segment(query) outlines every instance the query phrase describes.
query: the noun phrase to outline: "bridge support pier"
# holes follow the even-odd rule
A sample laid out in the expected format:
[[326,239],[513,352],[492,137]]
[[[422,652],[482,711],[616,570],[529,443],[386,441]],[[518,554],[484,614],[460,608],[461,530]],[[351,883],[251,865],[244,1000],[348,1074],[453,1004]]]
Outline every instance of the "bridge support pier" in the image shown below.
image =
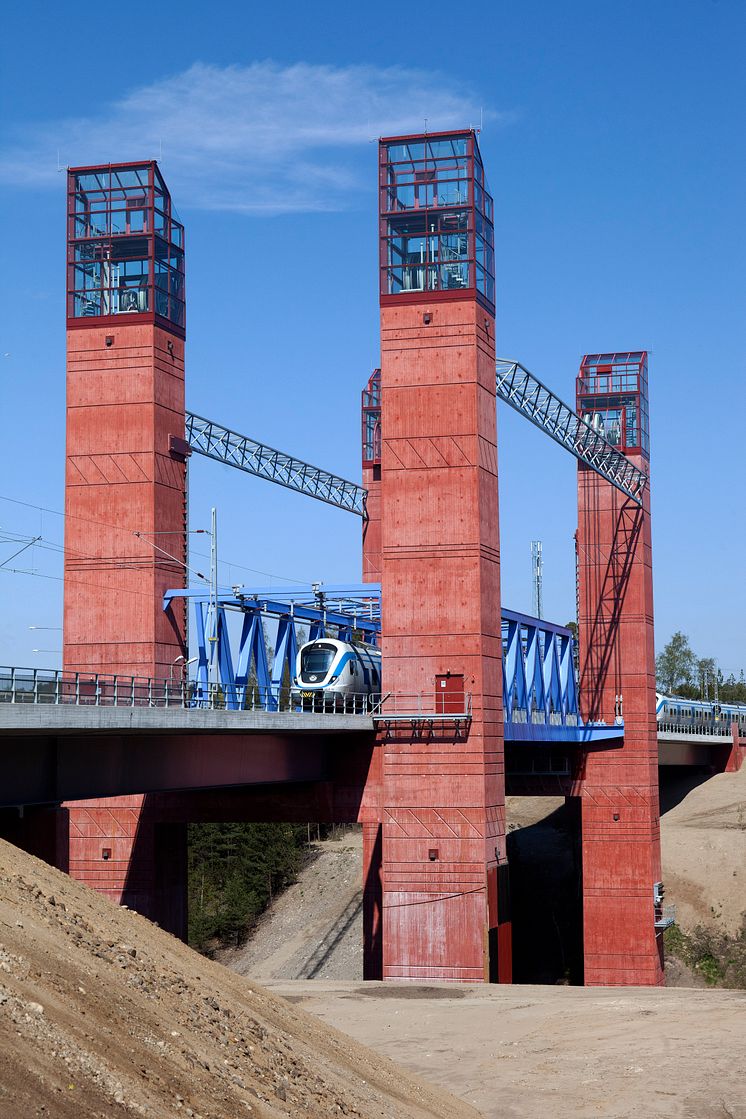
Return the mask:
[[[383,445],[382,572],[384,691],[395,694],[399,711],[413,716],[389,727],[382,735],[383,979],[486,981],[511,978],[507,913],[500,604],[494,355],[494,319],[474,300],[382,308]],[[419,709],[440,714],[433,724],[416,717]],[[471,722],[463,720],[466,692],[472,696]]]
[[184,941],[187,933],[187,825],[183,823],[162,823],[148,808],[148,796],[137,795],[130,797],[104,798],[94,801],[70,802],[62,808],[68,817],[69,853],[67,871],[73,877],[106,896],[115,903],[137,911]]

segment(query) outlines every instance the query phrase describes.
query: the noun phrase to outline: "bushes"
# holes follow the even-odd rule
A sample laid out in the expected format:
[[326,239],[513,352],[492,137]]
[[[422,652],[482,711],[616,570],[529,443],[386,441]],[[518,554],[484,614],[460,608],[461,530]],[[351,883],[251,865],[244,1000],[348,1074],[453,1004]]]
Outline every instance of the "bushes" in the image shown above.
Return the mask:
[[189,944],[201,952],[208,952],[220,945],[238,945],[277,892],[294,880],[303,858],[303,849],[308,837],[307,825],[274,824],[220,824],[190,825],[188,836],[188,880]]
[[746,989],[746,918],[744,918],[740,931],[734,936],[700,926],[696,927],[691,934],[684,933],[676,924],[664,932],[664,942],[666,953],[676,957],[703,976],[708,985],[742,989]]

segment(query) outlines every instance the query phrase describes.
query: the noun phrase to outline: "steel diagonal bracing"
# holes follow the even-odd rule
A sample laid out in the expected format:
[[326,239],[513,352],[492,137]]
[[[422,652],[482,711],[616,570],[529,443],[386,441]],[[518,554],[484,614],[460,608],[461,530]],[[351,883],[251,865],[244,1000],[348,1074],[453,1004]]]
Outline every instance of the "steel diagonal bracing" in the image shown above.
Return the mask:
[[640,506],[647,476],[591,426],[518,362],[501,359],[496,362],[496,387],[498,396],[588,467],[604,478]]
[[362,486],[235,432],[209,420],[186,412],[186,439],[192,451],[281,485],[287,488],[364,517],[367,492]]

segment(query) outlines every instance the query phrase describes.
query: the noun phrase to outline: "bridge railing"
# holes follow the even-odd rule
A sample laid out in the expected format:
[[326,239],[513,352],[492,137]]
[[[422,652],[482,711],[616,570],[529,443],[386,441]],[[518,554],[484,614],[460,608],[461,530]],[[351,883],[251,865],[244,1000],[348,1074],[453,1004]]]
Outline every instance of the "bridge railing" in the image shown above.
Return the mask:
[[0,667],[0,704],[72,705],[106,707],[140,707],[287,712],[306,712],[318,714],[355,714],[371,716],[380,708],[381,696],[362,693],[335,695],[319,692],[305,698],[297,689],[268,687],[248,684],[241,686],[210,682],[206,687],[199,682],[132,676],[9,667]]
[[732,738],[731,721],[726,718],[717,722],[711,721],[703,724],[685,723],[666,721],[658,721],[658,733],[678,734],[701,737],[715,737]]
[[185,681],[123,675],[78,672],[68,673],[56,670],[45,670],[29,668],[0,667],[0,703],[56,705],[67,704],[89,706],[111,706],[190,707],[193,699],[194,685]]

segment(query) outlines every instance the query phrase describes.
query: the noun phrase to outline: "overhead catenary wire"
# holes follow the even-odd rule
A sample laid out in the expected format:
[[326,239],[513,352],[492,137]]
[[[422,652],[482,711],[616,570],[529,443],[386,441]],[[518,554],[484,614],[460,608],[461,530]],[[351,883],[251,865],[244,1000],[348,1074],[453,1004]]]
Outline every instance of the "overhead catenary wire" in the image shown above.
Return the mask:
[[[5,495],[0,493],[0,500],[25,508],[67,519],[73,519],[81,522],[111,529],[131,535],[134,530],[110,523],[105,521],[63,512],[59,510]],[[291,577],[242,564],[229,559],[225,559],[220,562],[225,567],[249,572],[273,579],[277,579],[295,585],[307,583],[311,585],[315,579],[307,578]],[[45,541],[51,547],[58,547],[61,552],[74,553],[82,558],[93,559],[100,558],[66,545],[59,545],[40,536],[39,540]],[[206,529],[190,530],[193,534],[206,533]],[[208,559],[208,555],[194,551],[193,554]]]

